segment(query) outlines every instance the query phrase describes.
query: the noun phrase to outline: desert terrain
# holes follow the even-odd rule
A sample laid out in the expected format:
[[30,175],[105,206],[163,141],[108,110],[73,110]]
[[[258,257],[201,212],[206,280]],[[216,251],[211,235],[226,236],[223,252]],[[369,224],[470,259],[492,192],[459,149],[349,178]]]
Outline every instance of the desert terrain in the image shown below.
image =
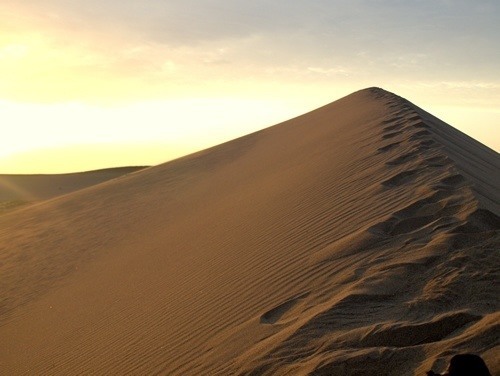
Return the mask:
[[50,190],[42,197],[51,199],[0,214],[0,375],[147,375],[424,375],[428,369],[443,372],[452,355],[469,351],[482,356],[494,375],[500,373],[499,323],[500,155],[401,97],[378,88],[364,89],[309,113],[249,135],[179,159],[55,197]]
[[57,174],[0,174],[0,213],[1,213],[30,204],[32,204],[88,187],[145,168],[145,166],[127,167],[112,168],[75,173]]

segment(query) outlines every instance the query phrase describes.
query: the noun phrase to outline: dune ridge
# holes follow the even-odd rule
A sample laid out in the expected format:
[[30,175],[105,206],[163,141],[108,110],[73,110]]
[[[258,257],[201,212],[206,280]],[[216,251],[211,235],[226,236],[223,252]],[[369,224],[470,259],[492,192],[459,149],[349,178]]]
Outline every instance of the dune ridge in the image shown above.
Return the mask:
[[500,229],[500,160],[499,155],[402,98],[378,88],[369,87],[312,112],[237,140],[0,217],[0,338],[0,371],[9,374],[167,374],[184,375],[217,374],[265,375],[300,374],[323,375],[421,375],[431,368],[441,372],[452,354],[465,351],[481,354],[493,372],[500,372],[498,345],[499,321],[498,285]]

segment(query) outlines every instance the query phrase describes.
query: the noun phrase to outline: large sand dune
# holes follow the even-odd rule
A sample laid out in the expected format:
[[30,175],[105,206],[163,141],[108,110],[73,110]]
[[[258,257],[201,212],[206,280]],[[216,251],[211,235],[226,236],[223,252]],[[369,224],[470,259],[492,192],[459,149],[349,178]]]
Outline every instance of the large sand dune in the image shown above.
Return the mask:
[[58,174],[38,174],[32,175],[0,174],[0,214],[9,210],[55,197],[66,194],[130,173],[137,171],[144,168],[144,166],[128,167],[112,168],[83,172],[78,173]]
[[500,372],[499,329],[500,160],[499,155],[398,96],[373,87],[358,92],[305,115],[213,148],[15,212],[0,216],[0,374],[66,375],[75,374],[262,375],[304,374],[323,375],[424,375],[426,370],[442,371],[453,353],[472,352],[482,355],[493,372]]

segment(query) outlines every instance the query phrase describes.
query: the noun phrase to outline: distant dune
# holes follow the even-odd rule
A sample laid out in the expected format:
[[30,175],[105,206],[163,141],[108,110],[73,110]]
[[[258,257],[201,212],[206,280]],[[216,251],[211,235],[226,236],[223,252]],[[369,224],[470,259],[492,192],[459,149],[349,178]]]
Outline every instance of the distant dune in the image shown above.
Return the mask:
[[0,374],[11,375],[133,374],[198,375],[424,375],[429,368],[441,373],[454,353],[471,352],[481,355],[495,375],[500,372],[499,331],[500,155],[400,97],[376,87],[360,91],[297,118],[204,151],[0,216]]
[[65,194],[113,179],[128,173],[134,172],[144,168],[144,166],[138,167],[127,167],[111,168],[78,173],[60,174],[44,174],[26,175],[0,174],[0,213],[13,209],[25,204],[37,202]]

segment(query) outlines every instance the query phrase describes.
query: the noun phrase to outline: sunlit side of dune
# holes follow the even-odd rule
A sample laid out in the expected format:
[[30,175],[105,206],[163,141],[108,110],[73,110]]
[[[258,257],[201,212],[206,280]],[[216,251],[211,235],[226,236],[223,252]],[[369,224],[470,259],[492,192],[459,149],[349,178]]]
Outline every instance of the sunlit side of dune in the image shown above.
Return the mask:
[[362,90],[310,113],[228,143],[0,217],[0,339],[0,371],[7,374],[149,374],[194,375],[210,374],[423,375],[427,369],[443,370],[448,359],[456,352],[481,353],[493,372],[498,372],[498,272],[500,159],[497,154],[396,95],[374,88]]
[[22,174],[0,174],[0,214],[25,205],[35,203],[69,193],[119,177],[125,174],[137,171],[145,167],[122,167],[118,168],[111,168],[78,173],[60,174],[38,174],[34,175]]

